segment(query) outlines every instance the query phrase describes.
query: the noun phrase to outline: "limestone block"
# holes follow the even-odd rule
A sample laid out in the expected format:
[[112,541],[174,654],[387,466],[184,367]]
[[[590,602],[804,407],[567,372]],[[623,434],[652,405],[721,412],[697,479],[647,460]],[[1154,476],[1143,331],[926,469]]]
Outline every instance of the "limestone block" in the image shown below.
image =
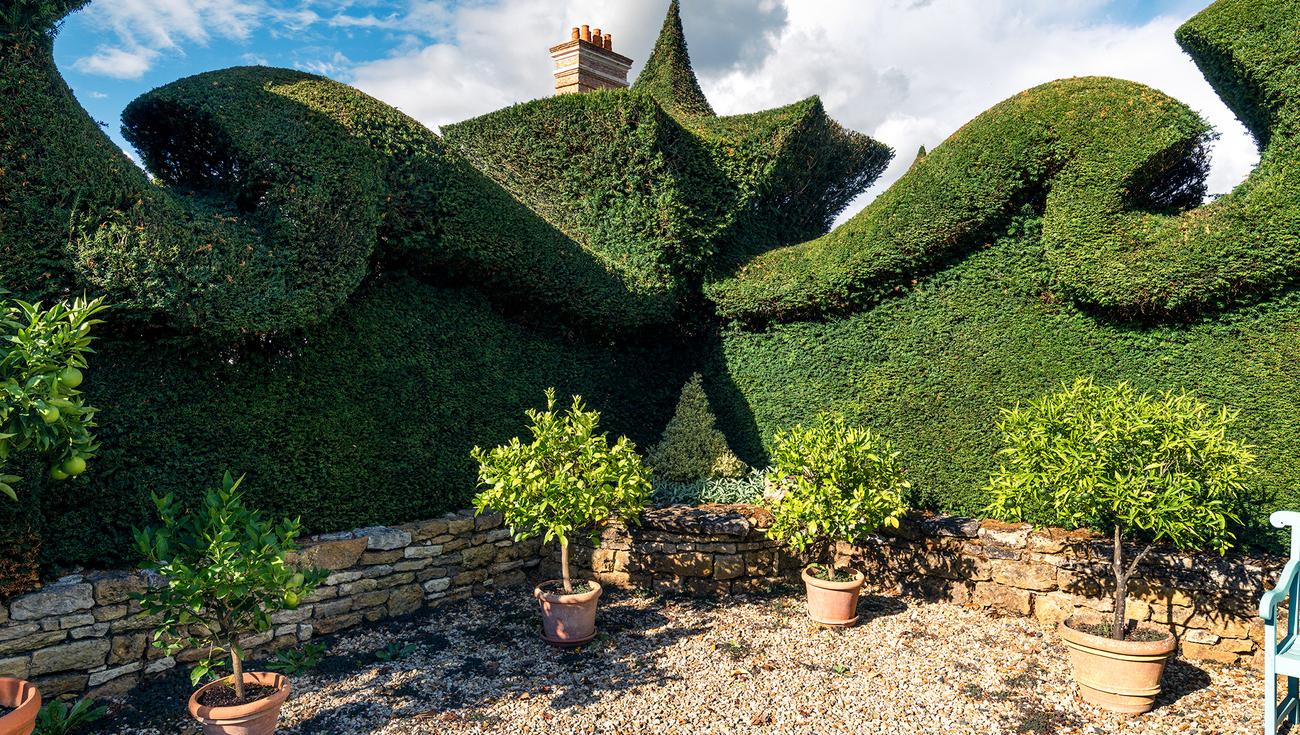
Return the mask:
[[85,671],[105,664],[110,648],[110,641],[101,639],[87,639],[44,648],[33,652],[31,663],[31,672],[33,676],[66,671]]
[[63,615],[89,609],[94,605],[93,586],[88,583],[75,583],[73,584],[55,584],[14,599],[9,604],[9,616],[16,621],[34,620],[57,615]]

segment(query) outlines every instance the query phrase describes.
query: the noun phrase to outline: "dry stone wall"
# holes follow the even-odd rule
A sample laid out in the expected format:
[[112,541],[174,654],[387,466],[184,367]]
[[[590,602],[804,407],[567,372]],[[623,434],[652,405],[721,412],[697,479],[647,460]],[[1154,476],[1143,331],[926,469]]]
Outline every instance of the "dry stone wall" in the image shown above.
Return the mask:
[[[1002,615],[1032,616],[1051,626],[1072,615],[1101,617],[1113,611],[1108,542],[1085,532],[1069,532],[947,516],[920,516],[907,519],[897,531],[838,547],[839,562],[864,570],[870,591],[956,603]],[[581,545],[573,552],[575,561],[601,583],[667,592],[720,594],[761,589],[781,581],[797,581],[801,564],[765,537],[771,514],[755,506],[702,506],[698,508],[676,507],[647,511],[640,526],[629,529],[619,525],[607,528],[599,548]],[[1182,655],[1188,658],[1232,663],[1261,662],[1262,625],[1256,616],[1257,601],[1283,565],[1284,559],[1205,556],[1154,552],[1139,569],[1127,606],[1129,617],[1171,629],[1179,638]],[[558,557],[553,551],[544,569],[550,575],[558,574]]]
[[[473,516],[465,512],[395,527],[372,527],[306,539],[295,562],[331,571],[325,583],[293,610],[276,613],[272,630],[243,642],[256,652],[293,645],[318,636],[464,598],[491,587],[519,584],[541,563],[539,542],[514,543],[498,515]],[[154,622],[130,597],[157,580],[143,571],[86,573],[67,576],[37,591],[0,603],[0,676],[15,676],[36,682],[46,698],[89,691],[94,696],[121,692],[145,677],[197,659],[197,652],[187,651],[170,658],[151,645]]]
[[[533,542],[513,542],[499,515],[473,516],[464,512],[422,522],[307,538],[295,562],[330,570],[328,580],[295,610],[276,613],[273,630],[244,642],[259,653],[470,596],[486,589],[559,576],[558,551]],[[909,518],[897,531],[838,548],[839,559],[865,571],[871,591],[951,602],[1001,615],[1032,616],[1050,626],[1071,615],[1104,615],[1111,610],[1107,542],[1092,535],[944,516]],[[67,576],[35,592],[0,603],[0,675],[32,679],[48,697],[89,691],[93,697],[122,691],[149,674],[165,671],[198,658],[192,650],[168,658],[150,644],[154,623],[130,597],[155,581],[146,573],[101,571]],[[638,526],[614,524],[604,529],[599,547],[576,540],[571,551],[577,573],[611,586],[671,593],[722,595],[762,590],[797,580],[802,563],[765,537],[772,515],[758,506],[708,506],[649,509]],[[1284,559],[1157,554],[1141,567],[1128,606],[1130,617],[1167,627],[1177,635],[1185,658],[1231,663],[1261,663],[1262,627],[1254,608],[1266,585],[1272,585]]]
[[[754,505],[704,505],[696,507],[676,506],[646,510],[639,524],[629,527],[619,522],[604,528],[598,548],[580,539],[571,543],[571,563],[584,574],[610,586],[642,589],[659,593],[718,594],[761,590],[798,575],[800,564],[765,536],[772,519],[769,511]],[[543,570],[550,577],[559,577],[559,553],[553,549]]]

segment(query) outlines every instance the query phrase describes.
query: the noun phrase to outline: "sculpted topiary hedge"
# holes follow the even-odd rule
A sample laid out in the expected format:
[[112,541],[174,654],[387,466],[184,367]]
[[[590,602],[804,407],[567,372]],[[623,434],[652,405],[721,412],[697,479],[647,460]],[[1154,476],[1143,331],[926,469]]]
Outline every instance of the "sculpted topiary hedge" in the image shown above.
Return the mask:
[[1264,3],[1218,2],[1181,28],[1177,38],[1263,146],[1260,165],[1242,185],[1223,198],[1186,212],[1204,193],[1206,126],[1190,109],[1155,90],[1130,82],[1101,78],[1060,80],[1020,93],[977,117],[914,165],[903,178],[842,227],[820,239],[771,252],[745,265],[735,278],[716,284],[710,291],[724,317],[753,322],[784,321],[861,309],[905,288],[913,278],[933,271],[983,245],[1018,207],[1027,203],[1043,211],[1043,242],[1057,292],[1115,318],[1147,321],[1194,317],[1275,294],[1300,276],[1300,144],[1296,137],[1300,73],[1293,59],[1300,20],[1296,2],[1274,0]]
[[894,438],[918,501],[931,508],[973,513],[983,508],[997,410],[1086,374],[1155,391],[1181,388],[1240,410],[1239,432],[1258,449],[1261,494],[1250,512],[1252,528],[1300,492],[1295,453],[1300,405],[1299,197],[1296,154],[1300,0],[1219,0],[1180,29],[1177,37],[1264,146],[1260,167],[1233,194],[1201,207],[1208,128],[1190,109],[1151,88],[1112,79],[1082,78],[1046,84],[1000,103],[919,159],[903,178],[847,224],[825,235],[835,215],[882,171],[889,148],[833,122],[816,97],[766,112],[717,118],[694,77],[674,2],[658,45],[633,89],[535,101],[446,128],[445,139],[363,93],[320,77],[270,68],[232,68],[180,80],[142,96],[124,112],[125,131],[158,184],[131,163],[81,110],[51,60],[54,24],[84,2],[21,0],[0,13],[0,286],[26,297],[106,296],[113,305],[86,378],[87,399],[99,408],[100,456],[77,481],[32,486],[32,506],[0,509],[0,558],[33,560],[37,543],[46,566],[115,563],[129,552],[128,529],[147,520],[149,491],[185,493],[226,468],[250,474],[251,503],[271,514],[301,515],[310,532],[398,522],[466,505],[474,487],[469,447],[499,443],[524,430],[520,417],[547,386],[586,397],[615,431],[648,446],[663,431],[682,383],[697,369],[733,449],[760,467],[774,432],[830,409]]

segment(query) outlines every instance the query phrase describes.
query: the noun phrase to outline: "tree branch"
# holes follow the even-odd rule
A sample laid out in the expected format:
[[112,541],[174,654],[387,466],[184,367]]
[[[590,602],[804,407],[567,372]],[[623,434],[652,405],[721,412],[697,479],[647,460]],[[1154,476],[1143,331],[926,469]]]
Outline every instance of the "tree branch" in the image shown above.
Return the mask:
[[1155,546],[1154,542],[1145,546],[1132,560],[1128,566],[1125,577],[1131,577],[1135,572],[1139,564]]

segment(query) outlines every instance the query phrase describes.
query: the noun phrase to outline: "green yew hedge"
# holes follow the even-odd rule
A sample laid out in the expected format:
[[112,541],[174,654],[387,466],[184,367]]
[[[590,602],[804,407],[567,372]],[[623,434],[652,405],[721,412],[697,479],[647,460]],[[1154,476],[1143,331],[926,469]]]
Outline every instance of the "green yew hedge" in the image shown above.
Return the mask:
[[1259,167],[1231,194],[1187,212],[1202,197],[1208,129],[1190,109],[1155,90],[1130,82],[1100,78],[1061,79],[1021,93],[981,114],[920,160],[898,182],[842,227],[819,239],[767,253],[745,265],[735,277],[713,285],[710,291],[723,317],[754,323],[809,318],[866,308],[906,287],[913,278],[943,267],[980,247],[1018,207],[1030,203],[1044,212],[1043,240],[1058,292],[1113,318],[1147,321],[1194,318],[1272,295],[1292,284],[1300,273],[1300,103],[1295,95],[1300,75],[1293,58],[1300,27],[1300,2],[1221,0],[1180,29],[1178,39],[1264,146]]
[[825,235],[835,216],[883,170],[891,150],[832,121],[816,97],[753,115],[715,117],[692,71],[675,2],[651,59],[633,89],[537,100],[448,127],[443,138],[363,93],[320,77],[280,69],[234,68],[183,79],[143,95],[124,112],[125,131],[158,182],[133,165],[81,110],[51,59],[54,26],[84,1],[18,0],[0,14],[0,286],[30,299],[103,294],[113,305],[83,386],[98,415],[101,449],[91,470],[73,482],[32,481],[32,503],[0,508],[0,560],[0,590],[21,589],[38,557],[48,567],[127,562],[130,527],[149,520],[151,490],[188,498],[225,468],[248,473],[249,503],[270,514],[301,515],[310,532],[409,520],[467,505],[474,487],[470,446],[491,446],[523,431],[522,414],[550,387],[584,396],[609,430],[648,446],[662,431],[686,376],[698,370],[732,448],[759,467],[776,431],[832,409],[895,440],[918,505],[977,515],[984,506],[998,410],[1086,374],[1151,390],[1181,388],[1240,410],[1241,435],[1256,446],[1262,475],[1247,542],[1271,543],[1262,531],[1268,511],[1300,501],[1300,475],[1292,451],[1300,437],[1300,291],[1300,166],[1297,161],[1300,0],[1219,0],[1179,29],[1178,39],[1263,146],[1261,165],[1234,193],[1202,207],[1207,126],[1176,100],[1135,83],[1084,77],[1039,86],[997,105],[921,156],[901,180],[845,225]]
[[1000,409],[1059,389],[1079,376],[1090,375],[1107,384],[1126,379],[1142,390],[1185,389],[1214,406],[1225,405],[1241,411],[1233,435],[1254,445],[1260,472],[1244,542],[1269,545],[1268,513],[1300,504],[1300,463],[1295,462],[1295,447],[1300,444],[1300,345],[1300,292],[1294,289],[1266,303],[1243,307],[1197,323],[1138,326],[1101,319],[1053,293],[1053,268],[1042,241],[1037,214],[1017,215],[988,246],[871,310],[829,321],[790,323],[753,331],[733,324],[721,330],[710,352],[705,382],[720,425],[743,460],[758,467],[765,464],[775,432],[827,410],[836,412],[895,441],[918,506],[980,517],[989,500],[985,492],[998,448],[996,426]]
[[[76,481],[44,482],[42,468],[24,472],[39,503],[45,559],[62,564],[112,564],[130,560],[132,528],[151,519],[150,492],[173,492],[183,501],[197,500],[213,478],[228,468],[248,476],[243,485],[248,502],[270,516],[301,516],[307,531],[318,532],[418,519],[469,506],[475,486],[475,466],[468,453],[474,445],[493,446],[522,431],[523,409],[540,406],[547,386],[563,395],[580,394],[602,414],[602,427],[648,447],[670,415],[690,368],[680,346],[670,341],[624,344],[578,335],[561,323],[517,320],[501,314],[477,289],[431,286],[408,274],[394,273],[369,281],[329,323],[308,332],[274,337],[253,347],[217,349],[179,337],[152,340],[122,337],[99,340],[83,385],[88,400],[100,408],[96,437],[103,446],[89,471]],[[0,529],[13,508],[0,503]]]

